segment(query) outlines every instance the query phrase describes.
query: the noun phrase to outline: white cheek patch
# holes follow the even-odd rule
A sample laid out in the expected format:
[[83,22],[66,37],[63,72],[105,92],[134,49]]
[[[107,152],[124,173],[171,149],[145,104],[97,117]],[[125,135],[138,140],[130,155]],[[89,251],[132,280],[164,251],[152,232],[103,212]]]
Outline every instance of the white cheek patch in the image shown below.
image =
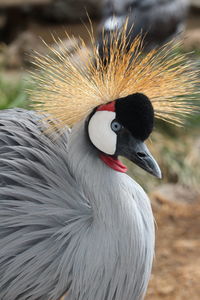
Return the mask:
[[109,17],[109,18],[105,20],[104,26],[105,30],[114,30],[118,28],[118,29],[122,27],[122,26],[125,21],[125,17],[123,16],[115,17],[117,16],[113,16]]
[[91,118],[88,125],[88,131],[90,139],[93,145],[101,151],[107,154],[112,155],[115,153],[116,149],[117,140],[117,136],[115,132],[111,129],[111,124],[113,120],[114,120],[116,116],[116,112],[106,111],[97,111]]

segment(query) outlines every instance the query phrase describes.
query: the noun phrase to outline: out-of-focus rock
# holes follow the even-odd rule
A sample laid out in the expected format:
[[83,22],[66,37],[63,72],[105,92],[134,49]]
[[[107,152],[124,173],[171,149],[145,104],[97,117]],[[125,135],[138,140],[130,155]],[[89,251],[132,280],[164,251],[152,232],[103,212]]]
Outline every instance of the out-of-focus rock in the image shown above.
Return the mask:
[[35,5],[43,5],[48,3],[52,0],[1,0],[0,3],[0,7],[4,7],[2,8],[9,7],[18,6]]
[[182,239],[178,239],[180,240],[176,240],[173,244],[173,248],[178,251],[180,252],[188,250],[188,251],[192,251],[194,249],[200,248],[200,240]]
[[[90,48],[84,45],[82,45],[80,40],[75,38],[71,38],[69,39],[64,39],[60,41],[54,41],[56,42],[50,46],[52,47],[48,48],[47,47],[48,53],[48,55],[53,56],[54,59],[58,61],[58,63],[63,64],[66,56],[66,59],[69,55],[70,56],[70,60],[75,64],[79,63],[78,64],[80,68],[84,68],[84,62],[87,62],[91,53],[91,52]],[[60,61],[59,57],[63,58]]]
[[0,29],[5,26],[7,19],[6,15],[2,13],[0,13]]
[[34,34],[28,31],[21,33],[17,38],[17,39],[13,41],[10,45],[6,47],[5,52],[5,64],[7,67],[12,69],[16,68],[20,68],[22,66],[26,65],[30,65],[31,55],[33,51],[37,51],[41,53],[44,53],[46,47],[45,46]]
[[199,161],[200,155],[200,138],[198,138],[193,144],[191,151],[189,152],[186,158],[186,160],[190,165],[198,167],[196,166],[199,166],[200,168],[200,159]]
[[[16,69],[24,66],[28,67],[32,65],[33,58],[35,55],[34,53],[49,55],[58,61],[58,63],[63,63],[63,58],[69,55],[72,61],[78,62],[81,68],[80,61],[80,55],[82,59],[81,61],[87,61],[90,54],[90,49],[81,45],[81,40],[74,38],[66,38],[62,40],[56,40],[48,46],[33,33],[28,31],[21,33],[8,47],[4,44],[0,44],[0,65],[5,66],[10,69]],[[60,62],[59,58],[59,54],[62,58]]]
[[200,199],[200,194],[195,190],[191,188],[183,186],[179,184],[165,184],[158,187],[151,193],[151,197],[158,203],[162,204],[168,202],[175,206],[177,205],[184,204],[194,203]]
[[[76,38],[72,38],[70,39],[66,38],[64,39],[53,42],[55,43],[51,45],[51,48],[55,50],[57,54],[67,55],[70,54],[75,53],[77,50],[77,48],[80,48],[80,41]],[[53,55],[53,53],[49,53],[52,55]],[[55,56],[57,57],[56,53]]]
[[102,0],[95,1],[97,0],[52,0],[51,4],[44,7],[43,8],[39,13],[41,16],[51,21],[61,22],[66,21],[80,21],[81,18],[83,18],[87,17],[87,13],[88,13],[90,17],[98,16],[101,14],[102,4]]
[[[141,34],[143,38],[143,45],[146,52],[161,46],[169,41],[176,38],[184,31],[186,18],[188,11],[188,0],[143,0],[139,1],[133,0],[104,0],[105,6],[102,21],[99,28],[100,32],[99,37],[99,51],[103,56],[103,44],[101,30],[104,29],[105,33],[109,38],[110,32],[116,29],[121,30],[127,21],[127,32],[130,34],[128,39],[131,43],[137,35]],[[114,14],[116,17],[112,18]]]
[[[54,39],[54,43],[50,43],[52,44],[48,46],[44,45],[46,49],[46,53],[51,56],[55,58],[55,59],[59,59],[59,55],[63,56],[62,57],[62,58],[69,55],[73,59],[74,55],[78,60],[78,56],[82,56],[85,50],[86,50],[81,43],[81,40],[78,38],[73,37],[71,38],[57,39],[59,40]],[[77,54],[77,58],[76,56]]]
[[195,7],[200,9],[200,1],[198,0],[190,0],[192,8],[193,7]]
[[175,287],[173,283],[170,283],[166,284],[166,281],[163,280],[163,283],[160,279],[158,287],[158,293],[164,296],[165,295],[171,294],[175,289]]
[[198,217],[200,213],[200,195],[199,190],[189,187],[183,186],[179,184],[163,184],[152,191],[150,195],[152,205],[155,215],[157,215],[157,222],[160,219],[176,219],[184,217],[186,218],[192,215],[195,217]]
[[183,42],[183,46],[185,51],[190,51],[200,49],[200,29],[190,29],[192,30],[187,30],[187,34],[186,32],[184,40]]

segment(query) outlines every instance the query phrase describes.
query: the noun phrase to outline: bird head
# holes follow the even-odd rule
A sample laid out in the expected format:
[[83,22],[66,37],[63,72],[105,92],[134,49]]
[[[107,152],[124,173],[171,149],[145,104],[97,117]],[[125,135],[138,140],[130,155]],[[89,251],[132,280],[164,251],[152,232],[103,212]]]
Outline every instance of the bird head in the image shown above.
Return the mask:
[[150,100],[143,94],[139,93],[135,93],[124,98],[120,98],[116,100],[103,105],[97,106],[89,117],[87,127],[89,138],[91,142],[100,152],[100,158],[110,167],[121,172],[126,172],[127,168],[118,160],[118,156],[123,156],[130,160],[148,172],[161,179],[161,172],[157,163],[149,151],[144,142],[152,132],[154,123],[154,111]]
[[185,55],[178,54],[168,45],[159,49],[153,50],[144,56],[141,36],[136,37],[130,44],[127,40],[127,24],[123,28],[112,32],[109,41],[104,39],[104,48],[105,58],[104,62],[99,54],[94,35],[90,34],[92,47],[88,48],[82,40],[77,48],[77,56],[67,54],[59,39],[58,49],[50,48],[54,56],[35,55],[35,63],[41,72],[36,72],[33,77],[37,84],[32,94],[32,100],[34,104],[34,108],[41,112],[46,113],[59,121],[56,126],[63,128],[67,125],[71,127],[84,118],[86,121],[86,127],[90,143],[98,150],[100,158],[111,168],[123,172],[128,169],[118,160],[118,156],[124,156],[155,176],[161,177],[160,169],[144,143],[153,130],[154,118],[160,119],[178,125],[182,124],[182,117],[197,108],[194,102],[194,94],[198,92],[196,88],[198,81],[197,74]]

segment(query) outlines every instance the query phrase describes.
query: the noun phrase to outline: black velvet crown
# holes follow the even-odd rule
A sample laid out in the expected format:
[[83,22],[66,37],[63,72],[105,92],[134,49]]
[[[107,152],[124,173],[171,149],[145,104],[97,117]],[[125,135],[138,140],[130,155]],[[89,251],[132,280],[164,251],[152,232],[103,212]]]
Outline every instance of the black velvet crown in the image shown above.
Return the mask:
[[154,123],[154,111],[151,102],[148,97],[143,94],[139,93],[135,93],[126,97],[117,99],[116,102],[116,117],[119,122],[132,133],[133,136],[138,139],[143,141],[147,139],[153,129]]

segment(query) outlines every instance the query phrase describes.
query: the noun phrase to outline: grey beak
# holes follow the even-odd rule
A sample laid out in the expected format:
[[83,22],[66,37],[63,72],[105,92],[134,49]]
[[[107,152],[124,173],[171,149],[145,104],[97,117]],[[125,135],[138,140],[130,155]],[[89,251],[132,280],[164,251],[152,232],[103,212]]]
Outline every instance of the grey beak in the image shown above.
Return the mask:
[[143,142],[137,141],[134,148],[133,147],[131,152],[130,150],[130,157],[129,159],[140,167],[148,172],[158,178],[162,178],[162,176],[160,168],[153,156],[151,154],[147,147]]
[[134,138],[131,134],[126,132],[126,134],[118,138],[117,149],[116,154],[119,155],[123,156],[130,160],[140,167],[148,172],[158,178],[162,178],[161,170],[160,169],[156,161],[151,154],[144,142]]

